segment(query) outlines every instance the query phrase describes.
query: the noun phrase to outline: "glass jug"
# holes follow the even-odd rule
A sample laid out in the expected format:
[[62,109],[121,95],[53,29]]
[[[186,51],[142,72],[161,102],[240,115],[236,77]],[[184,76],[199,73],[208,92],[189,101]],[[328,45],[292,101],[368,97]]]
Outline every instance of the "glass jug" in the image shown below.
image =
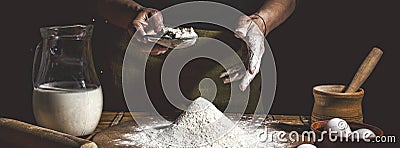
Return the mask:
[[103,96],[101,86],[95,71],[92,56],[92,52],[90,43],[93,27],[92,25],[73,25],[69,26],[60,26],[40,28],[42,38],[42,42],[37,46],[34,57],[32,78],[33,80],[33,110],[36,121],[38,125],[66,133],[76,136],[80,136],[87,135],[93,132],[99,122],[103,105]]

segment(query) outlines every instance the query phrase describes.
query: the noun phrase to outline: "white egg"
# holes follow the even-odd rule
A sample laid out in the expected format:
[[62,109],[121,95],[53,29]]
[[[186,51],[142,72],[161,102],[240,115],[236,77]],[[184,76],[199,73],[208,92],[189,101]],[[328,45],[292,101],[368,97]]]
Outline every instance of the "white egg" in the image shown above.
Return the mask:
[[350,127],[345,120],[338,118],[334,118],[330,120],[326,123],[325,129],[328,133],[331,132],[331,135],[336,136],[347,137],[351,134],[351,130]]
[[[375,137],[376,137],[376,134],[372,131],[368,129],[362,128],[363,129],[359,129],[353,132],[352,135],[353,136],[358,137],[364,139]],[[356,133],[359,135],[354,135]]]
[[317,147],[311,144],[302,144],[298,146],[296,147],[298,148],[317,148]]

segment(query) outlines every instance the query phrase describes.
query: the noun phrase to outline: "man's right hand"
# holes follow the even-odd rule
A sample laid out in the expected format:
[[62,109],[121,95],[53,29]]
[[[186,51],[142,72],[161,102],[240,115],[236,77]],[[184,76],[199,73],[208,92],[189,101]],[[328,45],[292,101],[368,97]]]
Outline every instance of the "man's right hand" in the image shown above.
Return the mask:
[[256,15],[251,15],[249,16],[244,16],[239,19],[237,27],[235,30],[235,36],[242,39],[246,42],[248,49],[245,51],[247,56],[245,61],[242,62],[246,64],[247,69],[244,69],[244,67],[241,67],[240,63],[232,67],[227,69],[226,72],[221,73],[220,78],[224,78],[224,83],[230,83],[236,81],[240,81],[239,87],[241,91],[245,91],[252,81],[260,71],[261,61],[263,55],[265,51],[264,41],[265,39],[264,34],[266,27],[261,20],[256,20],[261,18]]

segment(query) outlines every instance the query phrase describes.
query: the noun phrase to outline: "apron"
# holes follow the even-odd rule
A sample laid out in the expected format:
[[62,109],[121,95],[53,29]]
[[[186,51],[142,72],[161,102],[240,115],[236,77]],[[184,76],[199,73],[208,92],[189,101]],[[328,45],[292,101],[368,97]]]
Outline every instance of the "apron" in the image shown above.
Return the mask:
[[[118,28],[110,24],[105,24],[101,22],[95,24],[95,31],[93,39],[95,64],[102,84],[104,95],[104,110],[116,111],[128,110],[125,104],[124,96],[122,90],[122,66],[123,60],[130,38],[126,30]],[[204,78],[209,78],[213,80],[217,88],[217,92],[213,104],[223,112],[228,104],[232,89],[239,89],[239,82],[232,83],[232,87],[228,84],[223,84],[223,80],[219,78],[220,73],[225,69],[216,62],[209,59],[201,58],[187,63],[180,73],[180,77],[179,82],[182,94],[188,99],[193,100],[200,96],[199,85],[200,81]],[[147,92],[154,106],[158,112],[164,115],[173,116],[178,115],[181,111],[168,102],[164,94],[161,84],[161,69],[163,61],[167,57],[169,52],[163,55],[155,56],[149,56],[146,66],[146,84]],[[232,32],[223,28],[205,24],[191,24],[194,28],[199,37],[207,37],[216,39],[222,41],[236,51],[240,57],[243,50],[247,50],[243,41],[234,37]],[[250,97],[245,112],[252,113],[255,109],[258,103],[258,99],[260,95],[261,83],[259,74],[251,83]],[[134,77],[135,73],[141,71],[137,69],[134,68],[126,70],[129,76]],[[246,102],[242,99],[229,102],[239,106]],[[251,8],[255,11],[262,3]],[[160,3],[159,7],[164,7]],[[240,93],[235,95],[245,95]],[[140,4],[145,5],[139,2]]]

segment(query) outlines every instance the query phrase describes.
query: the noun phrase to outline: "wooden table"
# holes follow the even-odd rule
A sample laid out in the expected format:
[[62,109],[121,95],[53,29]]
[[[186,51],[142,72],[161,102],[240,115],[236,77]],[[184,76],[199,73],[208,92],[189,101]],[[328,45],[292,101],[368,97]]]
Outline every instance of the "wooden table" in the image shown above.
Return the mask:
[[[281,125],[283,129],[284,128],[290,130],[309,130],[311,119],[310,121],[310,116],[290,115],[268,115],[264,120],[264,121],[268,121],[270,123],[275,123]],[[132,114],[136,116],[140,116],[144,114],[140,113],[134,112],[112,112],[107,111],[103,112],[99,123],[94,133],[84,138],[91,140],[96,134],[105,129],[119,124],[123,122],[130,121],[134,120],[131,114]]]

